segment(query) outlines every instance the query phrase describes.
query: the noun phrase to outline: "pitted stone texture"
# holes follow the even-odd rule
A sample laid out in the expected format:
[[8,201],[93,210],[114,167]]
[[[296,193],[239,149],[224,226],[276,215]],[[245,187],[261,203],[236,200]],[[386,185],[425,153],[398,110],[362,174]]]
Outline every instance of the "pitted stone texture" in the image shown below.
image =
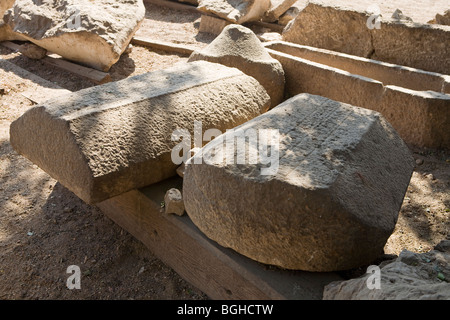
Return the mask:
[[[450,285],[448,282],[450,278],[450,240],[443,240],[431,251],[424,253],[415,253],[404,249],[397,258],[393,260],[384,262],[379,265],[379,279],[375,280],[376,275],[373,271],[368,273],[359,278],[343,281],[333,282],[324,287],[323,300],[450,300]],[[374,288],[376,281],[379,281],[379,288]],[[368,283],[373,287],[369,288]]]
[[250,128],[261,134],[262,129],[279,130],[279,149],[272,143],[271,152],[278,150],[278,168],[272,175],[262,175],[262,170],[272,167],[270,162],[260,156],[255,164],[241,161],[237,164],[236,153],[250,147],[250,141],[238,144],[237,148],[226,148],[223,142],[230,138],[231,131],[213,140],[187,161],[183,184],[183,194],[186,211],[198,228],[213,240],[257,261],[286,268],[310,271],[331,271],[351,269],[371,262],[382,254],[384,245],[394,229],[398,215],[414,166],[413,159],[408,149],[395,131],[379,113],[337,102],[323,97],[300,93],[264,114],[236,128],[247,134]]
[[136,188],[143,187],[175,175],[178,165],[171,160],[171,151],[180,141],[172,141],[172,135],[176,129],[187,129],[193,136],[194,120],[201,121],[203,130],[214,128],[224,131],[250,120],[268,109],[270,99],[261,85],[254,79],[233,68],[202,61],[181,65],[86,89],[50,100],[29,110],[10,125],[10,141],[15,150],[29,159],[86,202],[95,203]]
[[13,7],[7,11],[4,17],[4,21],[15,34],[63,57],[103,71],[108,71],[111,66],[116,63],[128,45],[144,17],[145,9],[142,0],[100,0],[95,2],[87,0],[67,0],[63,1],[43,0],[16,0]]
[[241,24],[247,22],[260,20],[264,14],[270,7],[270,0],[199,0],[198,10],[213,14],[234,23]]
[[379,60],[439,73],[450,74],[449,48],[446,44],[450,42],[450,26],[433,25],[393,20],[389,18],[393,13],[376,18],[378,13],[369,5],[360,2],[352,3],[327,0],[327,1],[314,0],[309,2],[307,6],[301,11],[295,20],[286,27],[283,33],[283,40],[290,42],[311,46]]
[[251,30],[243,26],[233,24],[225,27],[219,36],[212,42],[204,48],[191,54],[189,61],[204,60],[217,63],[236,68],[258,80],[266,90],[271,99],[271,106],[276,106],[283,100],[285,79],[284,78],[284,71],[281,63],[271,57],[258,38]]

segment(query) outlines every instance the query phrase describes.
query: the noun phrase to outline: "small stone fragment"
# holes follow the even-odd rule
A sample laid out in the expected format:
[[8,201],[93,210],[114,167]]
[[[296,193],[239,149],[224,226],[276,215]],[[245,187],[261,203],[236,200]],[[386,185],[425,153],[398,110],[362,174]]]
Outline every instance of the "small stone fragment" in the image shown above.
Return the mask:
[[166,215],[167,214],[175,214],[181,217],[184,213],[184,204],[181,191],[175,188],[172,188],[167,191],[165,195],[164,200],[165,205],[164,206]]

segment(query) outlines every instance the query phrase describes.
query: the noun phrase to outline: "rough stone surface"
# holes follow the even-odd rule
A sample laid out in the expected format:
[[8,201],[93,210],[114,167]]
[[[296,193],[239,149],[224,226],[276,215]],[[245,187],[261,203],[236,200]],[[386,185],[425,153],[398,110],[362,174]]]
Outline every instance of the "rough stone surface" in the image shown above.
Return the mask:
[[301,11],[293,23],[288,26],[283,33],[283,40],[295,43],[301,44],[367,57],[373,52],[370,31],[365,24],[370,16],[369,13],[329,5],[315,1],[310,1],[308,5]]
[[175,188],[172,188],[167,191],[164,198],[164,205],[165,213],[168,214],[175,214],[179,216],[183,215],[185,209],[181,191]]
[[143,187],[175,175],[179,164],[172,162],[172,149],[181,143],[190,143],[185,136],[181,141],[171,138],[176,129],[187,129],[192,136],[195,121],[201,121],[203,130],[214,128],[224,131],[247,121],[267,110],[270,99],[262,86],[254,79],[236,69],[203,61],[199,61],[149,73],[86,89],[50,100],[29,110],[10,125],[10,143],[16,151],[29,159],[87,203],[95,203],[136,188]]
[[[380,285],[379,289],[374,288],[373,272],[368,273],[362,277],[345,281],[333,282],[324,287],[323,300],[450,300],[450,240],[444,240],[431,251],[420,254],[405,250],[401,252],[397,259],[385,262],[379,265],[380,269]],[[372,288],[367,285],[368,281]]]
[[450,9],[448,10],[447,10],[442,14],[437,13],[434,19],[429,21],[428,23],[434,24],[449,25],[450,25]]
[[[262,115],[211,141],[201,151],[187,161],[183,184],[183,194],[186,210],[195,225],[211,239],[257,261],[286,268],[310,271],[332,271],[349,269],[370,263],[382,253],[386,241],[394,229],[398,215],[414,166],[414,162],[409,150],[394,130],[379,113],[337,102],[323,97],[306,94],[299,94]],[[271,155],[260,153],[257,161],[250,162],[248,150],[246,161],[238,160],[236,154],[253,147],[264,149],[264,144],[256,144],[249,141],[238,143],[235,149],[224,146],[224,141],[230,141],[237,130],[250,136],[249,128],[260,134],[260,141],[271,133],[280,144],[271,143]],[[262,129],[270,129],[278,132],[279,140],[274,133]]]
[[[285,74],[285,90],[288,97],[301,93],[307,93],[319,95],[342,102],[380,112],[396,130],[405,142],[414,146],[432,148],[450,148],[450,131],[447,126],[450,121],[450,95],[432,91],[428,85],[434,82],[434,86],[443,88],[443,92],[448,92],[447,77],[437,74],[433,75],[419,70],[408,69],[397,65],[385,66],[382,71],[378,66],[379,61],[355,59],[357,57],[321,50],[320,56],[315,48],[298,50],[292,46],[283,46],[278,50],[284,50],[293,54],[297,54],[303,58],[268,49],[271,55],[282,63]],[[400,83],[417,76],[419,81],[410,81],[409,86],[416,82],[414,90],[402,87]],[[397,80],[391,82],[394,77],[389,76],[389,68],[396,74]],[[373,76],[378,75],[377,80],[368,78],[370,71]],[[313,62],[319,55],[321,63]],[[328,61],[333,61],[333,67],[326,65]],[[383,82],[395,84],[385,86]],[[363,70],[362,77],[358,70]],[[362,64],[357,66],[354,62]]]
[[66,58],[106,72],[120,57],[138,28],[145,15],[145,9],[142,0],[101,0],[93,2],[88,0],[69,0],[56,2],[52,0],[16,0],[13,7],[7,11],[4,17],[4,21],[14,33],[50,51],[58,54]]
[[47,50],[36,45],[32,43],[25,43],[20,46],[19,51],[21,53],[29,58],[34,59],[40,59],[44,58],[47,54]]
[[295,20],[287,26],[283,34],[283,40],[295,43],[327,49],[359,56],[366,57],[397,64],[445,74],[450,74],[449,46],[445,44],[450,43],[450,26],[433,25],[394,20],[383,16],[379,18],[379,25],[375,19],[376,15],[358,6],[351,6],[338,4],[331,1],[311,1],[299,14]]
[[219,35],[227,25],[232,24],[230,21],[220,18],[216,16],[203,14],[200,21],[199,32],[204,32],[209,33],[215,35]]
[[198,9],[204,12],[211,13],[237,24],[241,24],[245,22],[256,21],[260,20],[264,14],[270,7],[270,0],[199,0]]
[[0,3],[0,20],[1,20],[6,10],[12,7],[15,1],[16,0],[1,0]]
[[251,76],[258,80],[266,90],[271,99],[271,105],[275,106],[283,100],[284,92],[284,72],[281,64],[270,56],[256,35],[249,29],[243,26],[234,24],[228,25],[216,39],[203,49],[193,52],[188,61],[205,60],[222,64],[230,67],[234,67]]
[[300,12],[300,9],[297,7],[290,7],[285,13],[280,16],[278,20],[278,24],[286,26],[286,25],[297,17]]
[[297,2],[297,0],[271,0],[271,6],[269,10],[268,9],[264,15],[264,16],[263,20],[269,22],[274,22],[278,20],[280,16],[286,12],[289,8]]

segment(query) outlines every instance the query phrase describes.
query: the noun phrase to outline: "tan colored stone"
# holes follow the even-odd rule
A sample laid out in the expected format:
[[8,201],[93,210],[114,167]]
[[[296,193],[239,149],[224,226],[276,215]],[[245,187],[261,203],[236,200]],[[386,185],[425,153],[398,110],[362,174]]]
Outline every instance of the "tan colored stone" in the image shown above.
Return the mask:
[[215,35],[219,35],[227,25],[232,24],[230,21],[214,16],[211,15],[203,14],[200,21],[199,32],[203,32],[208,33]]
[[[4,17],[4,21],[15,34],[65,58],[107,72],[111,66],[119,60],[120,56],[124,52],[145,15],[145,9],[142,0],[101,0],[93,2],[88,0],[69,0],[56,3],[52,0],[16,0],[13,7],[7,11]],[[0,41],[6,39],[0,37]]]
[[286,12],[289,8],[297,2],[297,0],[271,0],[271,4],[270,9],[266,11],[264,15],[263,20],[269,22],[274,22],[278,20],[280,16]]
[[[370,263],[382,253],[384,245],[394,229],[398,215],[414,166],[414,161],[407,147],[389,124],[379,113],[337,102],[323,97],[306,94],[299,94],[260,116],[220,136],[209,143],[198,153],[187,161],[183,184],[183,194],[186,211],[195,225],[211,239],[257,261],[286,268],[310,271],[332,271],[349,269]],[[263,130],[276,130],[279,136],[269,144],[272,154],[264,154],[274,162],[268,162],[259,152],[257,161],[251,163],[247,152],[246,162],[237,163],[238,153],[253,147],[261,149],[261,138],[267,138],[269,132]],[[258,144],[245,139],[234,148],[228,148],[228,144],[238,132],[251,136],[251,130],[259,134]]]
[[[318,95],[357,106],[380,112],[396,130],[405,142],[419,147],[442,148],[450,148],[450,131],[447,126],[450,121],[450,95],[444,94],[449,89],[447,76],[404,67],[396,65],[382,64],[378,61],[349,56],[329,51],[303,47],[297,48],[290,45],[282,45],[274,48],[298,55],[300,57],[269,49],[269,53],[281,63],[285,73],[286,85],[286,93],[288,97],[304,92]],[[380,81],[366,77],[365,72],[372,72]],[[401,84],[405,84],[417,90],[402,88]],[[430,90],[443,88],[441,93]],[[384,82],[396,84],[385,86]],[[332,67],[324,63],[331,63]]]
[[278,24],[285,26],[290,22],[296,18],[300,12],[299,8],[297,7],[290,7],[285,13],[279,17]]
[[270,56],[258,38],[249,28],[235,24],[227,26],[217,38],[203,49],[193,52],[189,59],[191,61],[204,60],[217,63],[236,68],[258,80],[266,90],[271,99],[271,107],[275,106],[283,100],[284,94],[284,72],[281,64]]
[[44,58],[47,54],[47,50],[36,45],[32,43],[25,43],[20,46],[19,51],[20,52],[24,55],[29,58],[38,60]]
[[241,24],[247,22],[260,20],[263,16],[270,6],[270,0],[199,0],[198,9],[203,12],[210,13],[234,23]]
[[224,131],[251,119],[268,109],[270,99],[262,86],[254,79],[235,69],[203,61],[199,61],[161,70],[90,88],[55,98],[32,108],[10,125],[10,141],[15,150],[29,159],[87,203],[95,203],[136,188],[143,187],[175,175],[179,164],[172,162],[172,149],[181,142],[171,138],[176,129],[185,129],[193,135],[194,121],[201,121],[203,130],[214,128]]
[[175,214],[179,216],[183,216],[185,208],[181,191],[175,188],[170,188],[166,193],[164,199],[164,209],[166,214]]
[[433,25],[394,20],[385,18],[377,13],[368,11],[369,7],[364,8],[360,5],[350,5],[346,2],[341,4],[334,1],[311,1],[299,14],[295,20],[287,26],[283,34],[283,40],[295,43],[366,57],[397,64],[445,74],[450,74],[449,48],[446,44],[450,42],[450,26]]

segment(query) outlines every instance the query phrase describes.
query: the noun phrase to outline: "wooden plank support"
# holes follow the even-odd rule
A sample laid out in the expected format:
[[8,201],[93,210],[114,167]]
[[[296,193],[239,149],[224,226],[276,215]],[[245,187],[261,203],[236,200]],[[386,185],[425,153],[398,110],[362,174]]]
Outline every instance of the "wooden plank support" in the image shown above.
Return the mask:
[[177,44],[166,42],[140,37],[134,36],[131,41],[132,44],[144,46],[159,50],[170,52],[174,52],[185,56],[190,56],[191,54],[195,49],[191,47],[184,45]]
[[[66,60],[57,54],[49,53],[48,55],[40,60],[50,65],[52,65],[92,81],[97,84],[101,84],[106,83],[111,81],[110,74],[94,69],[77,64]],[[19,51],[20,45],[10,41],[5,41],[0,43],[1,45],[14,51]]]
[[193,5],[186,3],[181,3],[176,1],[160,0],[144,0],[144,3],[148,3],[161,6],[172,9],[177,10],[188,11],[197,13],[201,13],[201,11],[197,9],[197,7]]
[[166,215],[161,205],[166,191],[173,187],[181,190],[182,184],[182,178],[175,177],[142,189],[134,190],[102,202],[97,205],[103,213],[146,245],[155,255],[187,281],[201,290],[212,299],[231,300],[271,300],[296,299],[321,300],[324,286],[332,281],[343,280],[337,273],[314,273],[299,271],[285,270],[261,264],[243,256],[230,249],[224,248],[207,238],[192,222],[187,214],[180,217],[175,215]]

